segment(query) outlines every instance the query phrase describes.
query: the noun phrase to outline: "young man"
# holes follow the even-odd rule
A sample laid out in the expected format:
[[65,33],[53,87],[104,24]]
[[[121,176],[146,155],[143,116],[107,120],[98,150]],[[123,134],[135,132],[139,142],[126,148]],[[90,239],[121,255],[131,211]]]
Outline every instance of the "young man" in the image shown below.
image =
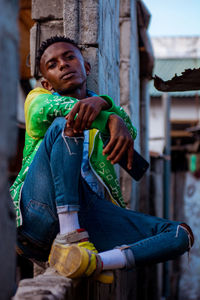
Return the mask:
[[[122,155],[126,152],[128,157],[127,167],[131,168],[133,156],[133,141],[136,136],[136,130],[132,125],[129,118],[122,108],[116,106],[110,97],[105,95],[99,96],[86,89],[86,79],[90,72],[90,65],[84,61],[80,50],[76,44],[68,38],[55,36],[45,41],[41,46],[38,53],[37,63],[43,76],[42,83],[44,89],[37,88],[30,92],[25,102],[26,132],[26,138],[22,168],[11,190],[17,214],[18,235],[17,252],[33,260],[47,261],[49,255],[49,262],[60,274],[72,278],[77,278],[83,276],[95,276],[99,280],[110,283],[113,277],[102,271],[120,268],[128,268],[165,261],[177,257],[190,249],[194,240],[191,229],[184,223],[170,221],[124,209],[125,207],[113,165],[119,161]],[[104,140],[109,136],[109,143],[103,148]]]

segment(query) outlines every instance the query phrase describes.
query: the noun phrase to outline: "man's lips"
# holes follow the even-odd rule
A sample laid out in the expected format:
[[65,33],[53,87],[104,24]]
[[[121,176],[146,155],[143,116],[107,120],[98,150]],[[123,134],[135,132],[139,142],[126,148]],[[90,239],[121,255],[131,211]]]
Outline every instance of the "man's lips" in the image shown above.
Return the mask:
[[65,80],[70,78],[71,77],[76,73],[74,72],[67,72],[69,73],[65,73],[59,78]]

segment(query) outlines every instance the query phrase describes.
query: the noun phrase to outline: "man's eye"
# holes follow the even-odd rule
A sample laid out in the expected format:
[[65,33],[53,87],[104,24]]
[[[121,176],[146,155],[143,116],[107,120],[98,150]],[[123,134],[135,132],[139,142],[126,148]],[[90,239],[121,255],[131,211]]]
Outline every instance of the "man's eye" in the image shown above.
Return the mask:
[[48,69],[53,69],[56,65],[56,63],[52,63],[48,65]]
[[70,60],[74,59],[74,55],[70,55],[66,56],[67,59]]

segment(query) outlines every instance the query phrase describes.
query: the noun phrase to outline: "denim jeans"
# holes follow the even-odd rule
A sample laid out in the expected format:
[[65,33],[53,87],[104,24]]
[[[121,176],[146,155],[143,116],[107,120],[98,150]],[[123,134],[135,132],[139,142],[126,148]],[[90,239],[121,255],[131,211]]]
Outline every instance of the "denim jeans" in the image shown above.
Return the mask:
[[57,118],[49,128],[36,154],[27,174],[22,191],[21,208],[23,220],[23,224],[18,230],[18,246],[26,257],[33,258],[40,260],[46,260],[48,256],[52,242],[59,231],[58,213],[64,211],[69,211],[78,210],[80,226],[88,231],[90,237],[90,241],[94,243],[98,251],[106,251],[122,245],[127,245],[134,255],[135,265],[138,266],[160,262],[172,259],[182,254],[189,249],[189,241],[187,232],[180,226],[180,222],[175,222],[119,207],[113,204],[106,199],[100,197],[92,191],[81,175],[80,170],[81,166],[83,138],[71,137],[64,137],[63,132],[66,121],[64,118]]

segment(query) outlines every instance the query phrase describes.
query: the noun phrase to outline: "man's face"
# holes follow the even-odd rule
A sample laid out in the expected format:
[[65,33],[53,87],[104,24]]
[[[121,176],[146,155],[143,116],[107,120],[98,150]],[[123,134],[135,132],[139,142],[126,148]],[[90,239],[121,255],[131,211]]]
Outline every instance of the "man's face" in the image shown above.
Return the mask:
[[45,79],[43,85],[46,89],[51,90],[53,89],[62,95],[68,94],[71,91],[78,89],[86,89],[86,78],[90,71],[90,66],[86,61],[85,63],[80,51],[76,47],[69,43],[65,42],[57,42],[48,47],[43,54],[41,58],[40,64],[40,68],[41,72]]

